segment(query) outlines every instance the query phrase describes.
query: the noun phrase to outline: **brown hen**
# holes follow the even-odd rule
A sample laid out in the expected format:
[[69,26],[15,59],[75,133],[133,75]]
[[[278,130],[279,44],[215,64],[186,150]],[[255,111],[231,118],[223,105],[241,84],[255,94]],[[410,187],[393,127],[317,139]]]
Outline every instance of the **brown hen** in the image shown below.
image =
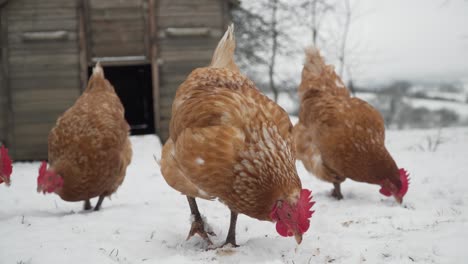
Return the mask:
[[172,117],[170,125],[170,136],[163,149],[161,164],[161,171],[168,184],[175,189],[186,195],[194,218],[188,238],[197,233],[211,244],[194,198],[213,199],[217,198],[231,209],[231,220],[229,230],[225,244],[236,245],[235,230],[237,215],[241,213],[257,219],[277,222],[277,231],[284,236],[295,236],[299,244],[302,239],[302,234],[308,229],[311,213],[310,191],[301,189],[301,183],[295,168],[295,155],[292,143],[292,125],[286,112],[275,103],[259,92],[253,83],[240,73],[233,59],[235,44],[232,25],[217,46],[209,67],[195,69],[179,87],[172,108]]
[[104,76],[103,70],[98,63],[94,69],[86,89],[73,105],[58,119],[56,124],[49,134],[48,156],[50,166],[47,170],[47,165],[44,161],[39,171],[38,184],[38,190],[47,193],[56,192],[64,201],[85,201],[84,209],[91,209],[90,199],[99,195],[99,199],[94,209],[98,211],[104,198],[114,193],[124,180],[126,169],[131,160],[132,154],[131,144],[129,138],[129,132],[130,128],[124,117],[124,108],[113,87]]
[[342,199],[340,184],[347,178],[357,181],[381,185],[381,193],[387,196],[393,195],[400,204],[408,188],[408,180],[407,173],[403,169],[399,170],[394,160],[385,147],[385,130],[383,118],[377,110],[364,101],[350,96],[342,81],[336,74],[333,67],[326,65],[318,50],[309,47],[306,51],[306,60],[302,74],[302,81],[299,88],[299,96],[301,101],[299,117],[299,121],[294,128],[294,134],[298,159],[302,161],[306,169],[320,179],[334,184],[332,195],[338,199]]

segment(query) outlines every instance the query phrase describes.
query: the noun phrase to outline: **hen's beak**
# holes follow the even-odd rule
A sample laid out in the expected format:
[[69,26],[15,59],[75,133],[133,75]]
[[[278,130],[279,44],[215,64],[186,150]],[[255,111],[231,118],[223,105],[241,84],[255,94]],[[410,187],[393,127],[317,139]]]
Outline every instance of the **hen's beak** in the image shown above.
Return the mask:
[[37,191],[39,193],[41,193],[43,190],[41,186],[39,185],[38,184]]
[[301,244],[302,240],[302,234],[295,233],[295,239],[297,243],[297,244]]

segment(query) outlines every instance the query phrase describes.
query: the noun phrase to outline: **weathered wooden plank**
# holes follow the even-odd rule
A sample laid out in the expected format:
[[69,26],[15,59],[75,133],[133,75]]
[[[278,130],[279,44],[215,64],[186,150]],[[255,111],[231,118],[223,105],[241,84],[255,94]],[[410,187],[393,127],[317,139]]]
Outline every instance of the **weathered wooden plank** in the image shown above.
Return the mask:
[[56,52],[59,48],[60,49],[60,53],[65,55],[68,54],[72,55],[76,55],[77,51],[76,47],[59,47],[59,45],[53,45],[50,47],[43,46],[41,47],[34,47],[33,49],[23,48],[15,48],[14,50],[10,50],[10,53],[12,57],[20,57],[38,55],[46,55],[54,53],[54,46]]
[[18,148],[13,157],[14,161],[25,161],[42,160],[46,160],[47,158],[47,145],[34,145],[30,144],[23,147],[24,146],[19,146],[13,145],[12,149],[13,148]]
[[45,20],[73,19],[76,19],[77,16],[75,8],[49,8],[45,9],[27,9],[9,10],[8,15],[8,22],[25,21],[31,20],[34,21],[41,22]]
[[113,31],[109,31],[98,34],[93,34],[92,41],[93,45],[114,44],[128,43],[131,42],[136,43],[142,46],[144,45],[143,40],[144,42],[144,36],[145,34],[144,29],[144,25],[140,25],[142,26],[138,30],[130,31],[125,31],[122,29],[117,29]]
[[144,24],[140,21],[136,20],[128,20],[130,21],[122,22],[116,21],[111,23],[107,21],[94,21],[91,26],[92,27],[90,31],[93,36],[95,35],[104,33],[112,31],[129,32],[136,31],[140,31],[144,28]]
[[195,5],[168,5],[164,7],[164,13],[158,14],[161,15],[179,15],[186,14],[184,15],[191,14],[210,14],[217,13],[221,12],[221,8],[219,4],[200,4],[196,3]]
[[[75,84],[79,77],[78,72],[64,71],[54,71],[43,70],[34,72],[23,71],[11,72],[10,77],[11,86],[15,89],[22,89],[22,86],[26,87],[33,87],[35,81],[35,87],[39,87],[43,86],[50,87],[61,87],[59,88],[75,87]],[[25,84],[32,81],[31,85],[27,85]],[[15,84],[20,83],[20,86]],[[24,82],[21,81],[24,80]]]
[[[190,40],[189,41],[188,39],[186,43],[174,42],[171,46],[170,42],[160,46],[161,48],[161,52],[170,53],[170,52],[174,52],[182,50],[185,52],[203,52],[206,57],[207,58],[211,58],[213,55],[214,50],[216,46],[214,45],[212,46],[214,43],[206,41],[205,44],[207,45],[190,45]],[[210,53],[208,54],[205,53]]]
[[[58,87],[57,85],[70,86],[76,82],[79,77],[78,71],[65,71],[67,70],[56,71],[45,69],[37,71],[12,71],[10,75],[10,79],[12,83],[22,82],[21,81],[22,78],[25,82],[34,81],[36,82],[36,87],[40,85],[44,85]],[[54,82],[58,84],[54,85]],[[20,88],[19,86],[16,88]]]
[[164,38],[160,38],[158,39],[158,43],[161,48],[168,49],[179,49],[182,47],[213,47],[213,49],[215,48],[219,40],[215,38],[202,36],[200,37],[195,36],[191,36],[189,37],[184,37],[170,38],[168,37]]
[[11,49],[12,48],[16,48],[18,45],[23,46],[28,46],[29,48],[33,48],[38,45],[47,45],[62,44],[60,45],[75,43],[78,38],[78,36],[77,32],[73,30],[74,31],[66,31],[66,38],[64,39],[52,40],[46,40],[26,41],[24,38],[24,34],[30,33],[45,32],[56,32],[54,31],[28,31],[30,32],[25,31],[20,33],[13,33],[9,34],[9,37],[7,42]]
[[160,98],[160,108],[171,107],[172,107],[172,105],[174,97],[165,96]]
[[48,102],[66,101],[67,102],[76,100],[80,94],[79,95],[78,89],[47,89],[41,88],[43,89],[27,90],[17,90],[19,91],[14,90],[12,94],[12,100],[13,104],[20,103]]
[[[0,47],[0,142],[3,142],[2,143],[6,141],[6,121],[8,117],[8,111],[7,107],[9,99],[8,101],[6,90],[6,85],[7,87],[4,77],[4,72],[3,68],[4,68],[2,57],[2,50]],[[3,39],[2,32],[2,19],[0,19],[0,46],[1,48],[4,44],[5,40]],[[0,9],[0,16],[2,15]]]
[[[13,139],[12,116],[11,110],[9,106],[11,105],[10,100],[10,89],[8,77],[10,73],[9,65],[8,60],[9,55],[8,50],[8,45],[6,45],[6,41],[8,38],[8,33],[7,29],[9,25],[7,20],[6,9],[2,8],[0,12],[0,71],[2,76],[2,80],[0,84],[3,88],[3,92],[2,96],[4,99],[3,107],[1,108],[2,114],[0,115],[0,119],[4,121],[2,123],[3,128],[0,132],[1,136],[1,140],[5,142],[9,145],[11,145]],[[14,151],[11,152],[14,154]]]
[[153,0],[149,0],[148,4],[149,6],[147,18],[147,32],[149,37],[145,38],[146,45],[149,49],[149,55],[151,62],[151,75],[152,81],[153,103],[154,124],[155,132],[159,133],[161,128],[160,125],[160,113],[159,109],[160,101],[160,76],[158,59],[159,53],[157,37],[158,25],[156,16],[159,12],[159,1]]
[[127,8],[138,7],[142,8],[147,6],[146,5],[147,0],[136,0],[138,1],[132,0],[122,0],[118,1],[112,0],[90,0],[90,4],[93,9],[108,9],[117,7],[122,8]]
[[56,77],[44,76],[37,76],[26,78],[22,77],[14,78],[10,80],[10,85],[15,91],[24,90],[28,91],[38,89],[54,89],[52,90],[65,89],[67,90],[72,89],[77,89],[80,84],[78,77],[69,75],[69,76]]
[[28,56],[23,56],[9,57],[10,64],[15,65],[23,65],[27,64],[40,65],[68,65],[73,64],[78,65],[78,56],[75,54],[62,54],[58,54],[37,55],[35,54]]
[[13,155],[13,159],[16,161],[23,161],[42,160],[46,160],[47,158],[47,144],[42,142],[40,143],[42,144],[33,144],[25,142],[21,142],[21,144],[19,145],[12,145],[12,149],[16,149]]
[[158,134],[160,137],[163,144],[169,137],[169,131],[170,123],[170,119],[165,119],[165,118],[161,120],[161,130],[159,134]]
[[139,20],[143,23],[143,8],[139,7],[127,7],[121,8],[117,6],[116,7],[103,9],[95,9],[91,7],[90,17],[92,22],[95,21],[114,21]]
[[168,74],[185,74],[187,75],[193,70],[200,67],[205,67],[209,65],[212,57],[208,57],[201,60],[196,61],[194,60],[189,61],[173,62],[165,62],[160,66],[161,72],[164,76]]
[[[14,111],[15,122],[18,122],[24,120],[26,120],[22,122],[26,122],[32,118],[36,115],[40,115],[43,114],[43,119],[48,120],[50,120],[46,122],[53,122],[70,107],[74,104],[71,103],[67,104],[62,104],[62,106],[61,107],[57,107],[57,109],[48,109],[46,108],[40,109],[24,108],[26,107],[19,108]],[[27,117],[30,116],[32,117]]]
[[161,140],[161,143],[164,144],[165,144],[165,143],[169,137],[169,130],[167,129],[161,129],[161,132],[158,134]]
[[86,0],[78,0],[79,2],[78,10],[79,22],[79,28],[78,32],[79,36],[78,46],[79,58],[80,80],[80,91],[84,91],[86,89],[88,77],[88,70],[89,50],[89,45],[88,47],[90,35],[88,34],[89,30],[89,25],[87,22],[87,12],[89,8],[88,4],[90,3]]
[[205,49],[193,50],[185,50],[182,52],[174,50],[167,50],[161,49],[160,52],[160,56],[163,60],[164,62],[173,63],[171,62],[190,61],[194,61],[194,60],[198,61],[203,60],[207,58],[211,58],[213,51],[214,50]]
[[122,45],[114,46],[94,46],[92,53],[93,57],[107,57],[128,56],[138,56],[145,55],[145,51],[144,46],[139,43],[127,43],[123,44],[122,42]]
[[[162,90],[173,91],[177,90],[177,89],[180,85],[183,82],[171,81],[174,79],[171,79],[166,76],[166,81],[163,82],[165,83],[161,83]],[[181,76],[180,78],[182,78]]]
[[65,111],[55,111],[57,110],[51,111],[52,110],[46,111],[36,111],[30,112],[32,111],[15,112],[15,122],[18,124],[26,124],[31,123],[29,124],[40,123],[55,123],[58,117],[66,111],[66,109],[63,110]]
[[18,138],[30,136],[30,137],[47,138],[48,133],[55,124],[55,122],[52,122],[48,123],[39,123],[31,124],[27,123],[23,124],[16,124],[15,122],[15,136],[17,137],[17,141],[18,143]]
[[220,1],[218,0],[199,0],[195,1],[187,0],[160,0],[159,3],[160,7],[162,8],[166,8],[172,6],[191,7],[198,6],[196,5],[204,6],[212,4],[217,3]]
[[45,20],[38,22],[34,22],[30,20],[22,21],[14,21],[9,24],[8,29],[9,34],[14,33],[21,33],[27,31],[48,31],[57,30],[74,31],[77,29],[78,25],[77,19],[59,19],[57,20]]
[[67,41],[62,42],[50,42],[30,44],[21,43],[9,45],[10,57],[17,57],[34,56],[38,55],[39,56],[47,56],[51,54],[56,54],[58,53],[64,55],[68,55],[66,54],[72,55],[77,53],[78,49],[77,42]]
[[221,15],[213,16],[198,16],[194,14],[190,16],[183,15],[181,16],[172,16],[162,17],[158,18],[160,28],[175,27],[209,27],[218,28],[222,24],[223,20]]
[[172,108],[170,107],[164,107],[160,108],[160,114],[161,116],[170,117],[172,113]]
[[66,76],[73,76],[78,75],[77,62],[71,62],[73,63],[53,64],[42,65],[38,64],[26,64],[12,63],[10,67],[11,70],[14,74],[11,76],[16,76],[23,77],[29,79],[31,79],[27,77],[33,77],[40,76],[47,77],[61,75],[61,73],[71,73]]
[[55,111],[58,113],[60,113],[72,106],[75,101],[76,100],[70,100],[66,101],[66,100],[54,102],[53,104],[48,100],[44,101],[39,101],[23,103],[24,102],[18,102],[14,105],[12,106],[13,110],[14,113],[19,112],[24,112],[45,111]]
[[213,8],[210,10],[204,9],[199,11],[190,9],[180,10],[177,11],[165,10],[164,13],[158,14],[158,18],[161,19],[169,19],[173,17],[181,17],[188,16],[197,18],[210,17],[217,17],[221,15],[220,12],[221,12],[220,8]]
[[41,1],[19,0],[13,0],[15,1],[9,1],[8,6],[8,10],[11,11],[21,10],[28,9],[44,9],[65,8],[73,8],[77,5],[76,1],[53,0]]

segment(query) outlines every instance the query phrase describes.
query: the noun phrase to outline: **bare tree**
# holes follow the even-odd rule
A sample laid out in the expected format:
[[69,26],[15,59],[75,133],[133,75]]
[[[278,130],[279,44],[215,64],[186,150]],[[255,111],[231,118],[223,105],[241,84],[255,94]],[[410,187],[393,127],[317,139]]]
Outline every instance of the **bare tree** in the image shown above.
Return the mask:
[[242,2],[247,7],[241,6],[234,11],[233,18],[238,28],[236,33],[238,41],[238,53],[241,63],[240,68],[248,74],[256,69],[257,73],[249,76],[261,87],[272,92],[274,101],[277,101],[280,92],[296,87],[299,80],[293,80],[287,76],[281,76],[278,63],[282,63],[285,57],[297,56],[303,58],[303,45],[297,35],[303,34],[305,29],[310,35],[313,46],[319,46],[326,53],[336,54],[338,72],[341,76],[346,75],[350,81],[349,89],[354,94],[352,79],[356,63],[349,49],[349,37],[351,24],[355,16],[351,0],[298,0],[294,1],[278,0],[259,0],[250,2]]
[[346,52],[346,48],[348,37],[349,30],[351,22],[351,13],[350,0],[344,0],[345,6],[345,11],[344,16],[345,18],[343,26],[343,31],[341,39],[341,45],[339,51],[339,67],[338,74],[343,77],[343,73],[346,61],[346,56],[345,58]]
[[268,64],[268,60],[265,55],[265,51],[268,50],[268,41],[265,40],[269,34],[269,26],[267,21],[262,16],[255,12],[247,9],[240,5],[232,10],[232,20],[236,27],[235,29],[236,39],[236,58],[239,65],[243,72],[254,77],[256,73],[258,66],[266,65]]
[[232,14],[233,22],[237,24],[236,37],[238,45],[237,54],[241,69],[249,75],[259,86],[272,92],[274,101],[277,101],[281,91],[285,90],[282,84],[284,83],[278,75],[277,70],[279,57],[298,51],[295,38],[291,37],[294,26],[299,24],[299,20],[290,19],[297,16],[293,15],[297,10],[297,5],[284,0],[260,0],[253,3],[249,3],[253,6],[245,7],[241,6],[235,9]]
[[329,1],[321,0],[307,0],[301,5],[304,7],[308,6],[309,10],[310,22],[309,28],[310,27],[312,38],[312,43],[315,47],[319,47],[318,46],[319,35],[322,28],[321,28],[325,15],[333,10],[334,10],[334,6]]
[[277,102],[279,93],[274,80],[275,75],[275,71],[276,59],[278,48],[278,31],[277,27],[278,19],[277,13],[278,9],[278,0],[272,0],[271,7],[271,20],[270,24],[271,28],[271,56],[268,67],[269,69],[268,73],[269,79],[269,84],[270,88],[273,93],[274,97],[274,101]]

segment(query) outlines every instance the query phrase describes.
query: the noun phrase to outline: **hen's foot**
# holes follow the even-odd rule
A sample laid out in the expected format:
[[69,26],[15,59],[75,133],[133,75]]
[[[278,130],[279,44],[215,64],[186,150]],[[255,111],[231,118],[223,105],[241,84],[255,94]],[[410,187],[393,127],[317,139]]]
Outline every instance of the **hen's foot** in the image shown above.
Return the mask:
[[238,245],[236,243],[236,232],[235,234],[236,229],[237,217],[239,215],[231,210],[231,214],[230,225],[228,232],[228,234],[225,242],[222,247],[224,247],[230,245],[233,247],[238,247]]
[[214,236],[215,236],[215,233],[211,231],[206,232],[204,222],[198,209],[198,207],[196,201],[194,197],[187,196],[187,198],[193,218],[191,229],[188,236],[187,235],[187,240],[196,234],[197,234],[201,237],[206,241],[207,241],[209,245],[212,245],[212,243],[208,236],[208,234]]
[[101,197],[100,195],[97,203],[94,209],[94,211],[99,211],[101,207],[103,201],[105,197],[105,195],[101,195]]
[[206,241],[209,245],[214,245],[208,236],[208,235],[215,236],[217,235],[213,232],[211,231],[206,231],[204,227],[204,223],[202,219],[198,219],[200,220],[195,220],[192,222],[191,229],[187,237],[187,241],[189,239],[196,234],[197,234]]
[[343,198],[343,196],[340,189],[341,189],[340,187],[340,183],[334,183],[334,189],[332,191],[331,195],[334,197],[338,200],[344,199]]
[[85,200],[84,203],[84,208],[83,206],[84,210],[90,210],[92,207],[89,199],[87,200]]
[[227,247],[231,247],[236,248],[240,246],[236,244],[235,241],[231,242],[232,241],[227,241],[221,246],[222,248]]

